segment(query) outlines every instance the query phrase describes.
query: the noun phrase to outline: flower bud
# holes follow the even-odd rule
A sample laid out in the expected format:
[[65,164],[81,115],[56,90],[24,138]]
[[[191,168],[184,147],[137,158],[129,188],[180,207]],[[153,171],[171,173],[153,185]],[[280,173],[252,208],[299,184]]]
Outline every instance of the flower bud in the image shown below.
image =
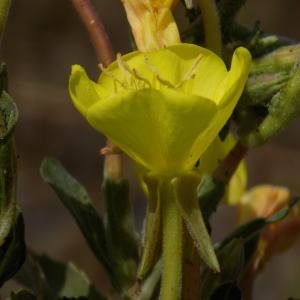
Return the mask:
[[152,0],[148,1],[142,0],[122,0],[124,6],[126,11],[128,20],[130,24],[137,47],[140,51],[145,52],[156,50],[180,42],[179,32],[171,11],[171,8],[178,2],[174,0]]

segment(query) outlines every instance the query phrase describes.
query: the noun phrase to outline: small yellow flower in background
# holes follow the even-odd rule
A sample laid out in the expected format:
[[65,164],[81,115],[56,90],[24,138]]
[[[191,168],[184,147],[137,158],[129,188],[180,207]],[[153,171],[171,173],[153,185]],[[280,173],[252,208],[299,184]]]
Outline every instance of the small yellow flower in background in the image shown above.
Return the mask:
[[170,0],[122,0],[124,6],[126,11],[128,20],[131,26],[132,30],[138,49],[144,52],[156,50],[180,42],[180,38],[177,26],[174,20],[171,10],[172,6],[178,1]]
[[190,44],[177,44],[163,49],[145,54],[137,51],[118,58],[113,64],[103,71],[97,84],[90,80],[82,67],[77,65],[73,66],[69,87],[70,94],[75,105],[92,126],[110,139],[131,158],[151,172],[165,176],[173,176],[191,170],[197,161],[215,138],[230,116],[242,92],[248,73],[251,60],[249,52],[244,48],[239,48],[234,52],[230,71],[227,70],[222,60],[209,50]]
[[[261,270],[264,266],[274,255],[279,254],[285,251],[294,244],[300,235],[300,223],[299,206],[295,205],[284,219],[269,225],[263,230],[258,246],[257,253],[254,259],[252,268],[257,272]],[[269,185],[261,185],[252,189],[242,198],[238,208],[239,212],[238,223],[241,224],[245,223],[255,218],[264,217],[269,217],[278,211],[290,202],[291,195],[287,188]]]

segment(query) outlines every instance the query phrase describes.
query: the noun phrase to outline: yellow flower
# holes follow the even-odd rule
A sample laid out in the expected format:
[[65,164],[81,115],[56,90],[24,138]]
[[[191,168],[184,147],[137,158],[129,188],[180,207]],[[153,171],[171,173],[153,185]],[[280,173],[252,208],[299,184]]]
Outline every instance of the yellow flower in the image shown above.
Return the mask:
[[126,11],[128,20],[131,26],[132,30],[138,49],[143,52],[156,50],[180,42],[180,38],[177,26],[172,15],[171,10],[172,5],[178,1],[170,0],[122,0],[124,6]]
[[101,73],[98,83],[91,81],[87,76],[83,68],[77,65],[73,66],[69,87],[70,94],[75,105],[93,127],[104,134],[110,139],[132,159],[154,173],[167,176],[173,176],[191,170],[229,118],[242,92],[248,73],[251,59],[248,50],[239,47],[234,53],[230,71],[227,70],[222,60],[209,50],[190,44],[177,44],[163,49],[145,54],[138,51],[130,53],[121,57]]

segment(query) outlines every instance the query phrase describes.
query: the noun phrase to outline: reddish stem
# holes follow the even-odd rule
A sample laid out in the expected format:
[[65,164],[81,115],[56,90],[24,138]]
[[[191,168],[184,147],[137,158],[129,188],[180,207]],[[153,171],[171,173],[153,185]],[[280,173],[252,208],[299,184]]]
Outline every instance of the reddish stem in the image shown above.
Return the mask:
[[85,26],[95,50],[98,60],[105,66],[109,65],[115,59],[115,55],[109,38],[102,22],[98,15],[96,14],[94,6],[90,0],[71,0],[72,3],[77,12]]
[[223,183],[226,184],[229,182],[232,176],[236,170],[239,164],[246,154],[248,150],[248,148],[244,146],[239,142],[238,142],[233,149],[232,149],[221,163],[214,173],[214,178]]
[[[110,40],[102,22],[100,18],[96,13],[95,8],[90,0],[71,0],[74,7],[81,19],[85,26],[87,32],[88,32],[91,42],[93,44],[98,60],[103,64],[104,68],[114,61],[115,55]],[[122,178],[123,174],[122,169],[122,154],[107,154],[105,157],[105,177],[116,181]],[[107,146],[112,148],[115,147],[109,139],[107,142]]]

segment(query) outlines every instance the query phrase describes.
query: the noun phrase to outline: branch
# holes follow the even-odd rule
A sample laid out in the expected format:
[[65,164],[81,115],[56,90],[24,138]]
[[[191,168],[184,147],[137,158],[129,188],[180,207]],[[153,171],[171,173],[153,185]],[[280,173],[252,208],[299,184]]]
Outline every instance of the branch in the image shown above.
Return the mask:
[[71,0],[72,3],[79,16],[84,24],[94,48],[97,55],[98,60],[105,66],[109,65],[115,59],[115,55],[113,51],[112,45],[101,20],[97,14],[96,15],[95,9],[93,5],[90,0]]

